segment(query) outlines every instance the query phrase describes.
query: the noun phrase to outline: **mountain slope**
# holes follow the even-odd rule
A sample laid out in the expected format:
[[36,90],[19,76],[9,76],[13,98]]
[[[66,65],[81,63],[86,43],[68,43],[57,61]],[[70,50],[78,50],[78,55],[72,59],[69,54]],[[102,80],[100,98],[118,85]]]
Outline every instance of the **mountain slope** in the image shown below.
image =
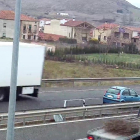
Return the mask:
[[[140,13],[140,10],[125,0],[44,0],[40,1],[34,0],[22,0],[22,12],[30,15],[37,16],[46,16],[46,13],[55,12],[67,12],[72,16],[95,19],[101,19],[105,17],[106,18],[120,18],[121,16],[120,14],[130,14]],[[15,5],[15,0],[0,0],[0,10],[6,9],[13,10]],[[121,10],[122,13],[117,13],[117,10]],[[140,14],[136,15],[139,16],[139,15]]]

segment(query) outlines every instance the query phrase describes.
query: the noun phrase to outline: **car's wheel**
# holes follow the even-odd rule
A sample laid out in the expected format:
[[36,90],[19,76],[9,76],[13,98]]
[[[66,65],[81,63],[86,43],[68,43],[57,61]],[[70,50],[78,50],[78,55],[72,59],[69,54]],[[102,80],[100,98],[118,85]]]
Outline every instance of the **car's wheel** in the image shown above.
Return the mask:
[[5,90],[4,89],[0,89],[0,102],[5,100],[6,96],[5,94]]

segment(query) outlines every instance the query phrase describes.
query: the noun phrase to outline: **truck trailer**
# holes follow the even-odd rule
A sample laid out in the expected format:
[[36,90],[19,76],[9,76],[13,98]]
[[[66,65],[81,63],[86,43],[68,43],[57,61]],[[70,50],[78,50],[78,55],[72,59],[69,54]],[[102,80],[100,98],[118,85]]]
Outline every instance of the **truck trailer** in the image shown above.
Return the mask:
[[[25,95],[33,96],[34,97],[38,97],[39,88],[41,85],[43,71],[45,56],[45,46],[38,45],[26,43],[19,42],[19,52],[18,65],[17,84],[17,100],[20,94]],[[11,78],[11,72],[12,60],[13,42],[0,42],[0,101],[8,100],[9,99]]]

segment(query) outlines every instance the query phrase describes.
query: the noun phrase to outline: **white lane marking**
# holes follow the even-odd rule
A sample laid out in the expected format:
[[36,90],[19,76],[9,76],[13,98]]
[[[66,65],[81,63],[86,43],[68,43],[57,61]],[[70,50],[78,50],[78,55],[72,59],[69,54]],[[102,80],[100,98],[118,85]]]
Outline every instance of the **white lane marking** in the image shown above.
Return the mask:
[[84,139],[75,139],[78,140],[89,140],[86,138],[82,138]]
[[[77,120],[70,121],[64,122],[53,123],[45,124],[35,125],[29,126],[15,127],[15,129],[20,129],[29,128],[38,127],[47,126],[56,125],[63,124],[76,123],[80,122],[93,121],[104,120],[108,119],[121,118],[125,118],[126,119],[132,117],[137,117],[137,114],[130,114],[128,115],[115,116],[111,117],[112,116],[108,117],[103,117],[91,119]],[[4,131],[8,129],[6,128],[2,129],[0,129],[0,131]]]

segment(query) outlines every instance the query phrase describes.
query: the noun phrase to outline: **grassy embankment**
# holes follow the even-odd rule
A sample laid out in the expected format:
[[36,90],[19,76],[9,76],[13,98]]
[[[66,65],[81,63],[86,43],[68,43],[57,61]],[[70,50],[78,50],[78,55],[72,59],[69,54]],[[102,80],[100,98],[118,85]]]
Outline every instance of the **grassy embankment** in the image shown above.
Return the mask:
[[[45,63],[44,70],[43,78],[53,79],[62,78],[94,78],[113,77],[140,77],[140,71],[136,70],[129,70],[123,69],[109,68],[102,65],[86,65],[78,63],[67,63],[63,62],[51,61],[47,60]],[[119,59],[120,59],[124,61],[139,62],[140,62],[140,55],[121,55]],[[122,85],[122,81],[121,82],[115,81],[117,82],[111,82],[108,81],[100,83],[103,85]],[[97,82],[87,83],[80,83],[80,82],[75,84],[76,86],[93,85],[98,85],[98,83]],[[129,84],[139,84],[140,82],[140,81],[128,81],[123,84],[131,85]],[[118,57],[117,54],[111,54],[112,55],[108,55],[105,57],[110,57],[111,60],[116,55],[117,58]],[[94,57],[98,57],[100,56],[96,54],[95,55],[91,55],[87,56],[92,58],[91,59]],[[67,85],[72,85],[72,83],[70,84],[70,83],[68,84],[58,84],[63,86]],[[52,84],[47,84],[47,86],[50,86]],[[53,84],[53,86],[59,85],[57,84]]]

